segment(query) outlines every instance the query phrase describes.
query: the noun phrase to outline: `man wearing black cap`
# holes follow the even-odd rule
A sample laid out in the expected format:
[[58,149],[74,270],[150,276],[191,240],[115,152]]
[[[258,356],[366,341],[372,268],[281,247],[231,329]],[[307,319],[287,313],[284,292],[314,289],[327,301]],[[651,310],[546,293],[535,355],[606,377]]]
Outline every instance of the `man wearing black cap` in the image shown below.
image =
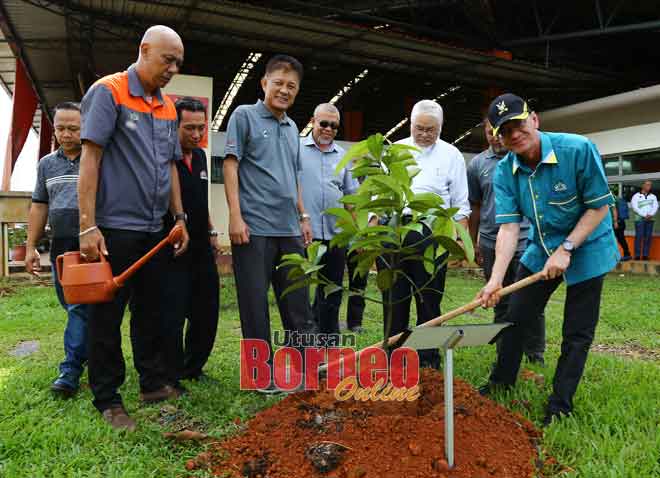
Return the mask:
[[494,132],[510,152],[498,163],[494,179],[497,224],[501,224],[496,243],[496,258],[490,280],[478,295],[484,306],[491,307],[497,304],[507,268],[514,255],[522,219],[526,217],[534,226],[517,275],[517,281],[541,270],[545,278],[511,295],[507,319],[514,324],[503,331],[497,362],[488,384],[481,389],[482,394],[489,394],[495,387],[509,388],[515,384],[523,352],[523,340],[531,321],[541,313],[553,293],[564,279],[567,285],[561,350],[543,425],[549,425],[553,419],[570,414],[573,408],[573,398],[582,375],[599,316],[600,301],[605,274],[614,267],[619,258],[608,209],[613,202],[598,150],[587,138],[573,134],[539,132],[539,119],[522,98],[507,93],[496,98],[490,105],[488,117]]

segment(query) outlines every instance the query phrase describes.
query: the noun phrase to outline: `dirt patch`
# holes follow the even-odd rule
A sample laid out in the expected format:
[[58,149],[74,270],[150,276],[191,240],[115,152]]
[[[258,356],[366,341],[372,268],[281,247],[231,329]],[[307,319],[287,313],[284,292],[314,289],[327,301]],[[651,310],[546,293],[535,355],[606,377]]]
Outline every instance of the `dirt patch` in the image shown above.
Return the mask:
[[625,343],[627,344],[619,345],[597,344],[591,346],[591,351],[598,353],[605,353],[625,357],[625,358],[647,360],[656,361],[660,361],[660,350],[646,348],[634,343]]
[[456,467],[449,471],[444,454],[444,403],[442,374],[437,371],[424,369],[421,378],[421,397],[415,402],[335,402],[332,392],[305,392],[289,396],[249,421],[245,432],[226,441],[211,444],[201,459],[185,465],[187,469],[204,468],[215,476],[237,478],[241,477],[282,478],[378,478],[382,477],[477,478],[528,478],[539,474],[537,441],[541,435],[528,420],[481,396],[469,384],[455,379],[455,445]]

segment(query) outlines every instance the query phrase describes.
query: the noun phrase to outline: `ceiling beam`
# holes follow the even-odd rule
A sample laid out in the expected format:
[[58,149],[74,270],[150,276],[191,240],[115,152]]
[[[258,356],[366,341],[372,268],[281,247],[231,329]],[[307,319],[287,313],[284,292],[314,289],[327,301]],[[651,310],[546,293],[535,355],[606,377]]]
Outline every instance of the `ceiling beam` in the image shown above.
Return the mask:
[[518,46],[573,39],[618,34],[649,30],[660,28],[660,19],[654,21],[644,22],[619,26],[578,31],[566,33],[561,33],[549,35],[543,35],[535,37],[524,38],[516,40],[504,41],[503,44],[508,47],[514,46]]

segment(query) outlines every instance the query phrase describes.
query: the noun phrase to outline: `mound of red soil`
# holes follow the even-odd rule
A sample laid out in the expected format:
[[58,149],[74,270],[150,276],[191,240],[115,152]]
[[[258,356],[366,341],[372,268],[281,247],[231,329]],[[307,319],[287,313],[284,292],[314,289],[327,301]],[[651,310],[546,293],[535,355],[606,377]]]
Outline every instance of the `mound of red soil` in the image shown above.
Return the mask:
[[535,476],[537,455],[536,442],[540,434],[528,420],[481,396],[469,384],[455,379],[454,389],[455,417],[455,468],[448,470],[444,454],[444,402],[442,373],[425,368],[420,379],[421,397],[415,402],[360,402],[353,400],[336,402],[332,391],[308,392],[291,395],[248,422],[244,432],[223,442],[213,443],[207,451],[186,465],[188,469],[205,468],[216,476],[260,478],[302,478],[323,477],[344,478],[423,477],[481,478],[492,477],[528,478]]

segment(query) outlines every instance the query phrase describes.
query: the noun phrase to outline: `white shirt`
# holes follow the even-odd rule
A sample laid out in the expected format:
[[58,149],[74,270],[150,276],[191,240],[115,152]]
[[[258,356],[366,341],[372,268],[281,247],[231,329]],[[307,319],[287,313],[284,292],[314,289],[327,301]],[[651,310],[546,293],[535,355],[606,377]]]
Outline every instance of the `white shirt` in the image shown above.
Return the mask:
[[428,148],[421,148],[415,144],[412,137],[408,137],[396,143],[418,147],[422,152],[411,151],[421,170],[412,180],[411,190],[415,193],[430,192],[439,195],[444,201],[443,208],[457,207],[459,209],[452,219],[456,221],[467,219],[471,211],[469,204],[466,166],[464,158],[458,149],[452,145],[438,138],[435,144]]
[[643,218],[649,215],[654,216],[658,210],[658,201],[655,195],[652,193],[645,195],[640,192],[638,192],[633,195],[631,202],[631,206],[634,212],[639,216]]

